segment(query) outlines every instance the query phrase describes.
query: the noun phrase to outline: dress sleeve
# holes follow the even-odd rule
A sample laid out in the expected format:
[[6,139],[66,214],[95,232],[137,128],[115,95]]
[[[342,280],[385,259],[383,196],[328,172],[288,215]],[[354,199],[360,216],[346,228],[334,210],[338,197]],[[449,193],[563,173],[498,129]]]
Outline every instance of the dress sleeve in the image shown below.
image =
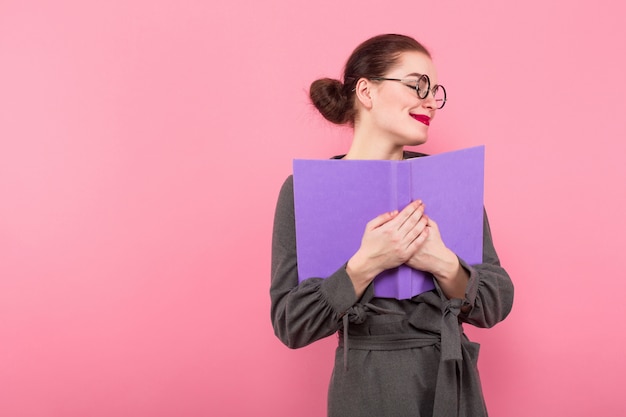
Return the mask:
[[283,185],[280,192],[275,213],[272,242],[271,284],[270,288],[272,324],[276,335],[285,345],[291,348],[303,347],[315,341],[333,334],[341,327],[343,315],[358,301],[351,281],[345,270],[345,265],[338,265],[337,271],[324,279],[320,277],[311,277],[299,283],[297,264],[295,218],[293,192],[293,177],[289,176]]
[[508,274],[501,265],[493,244],[489,223],[485,212],[484,217],[483,248],[483,264],[469,265],[461,260],[462,266],[469,272],[470,276],[463,305],[463,312],[459,315],[460,321],[480,327],[491,327],[505,319],[512,309],[514,290],[513,284]]

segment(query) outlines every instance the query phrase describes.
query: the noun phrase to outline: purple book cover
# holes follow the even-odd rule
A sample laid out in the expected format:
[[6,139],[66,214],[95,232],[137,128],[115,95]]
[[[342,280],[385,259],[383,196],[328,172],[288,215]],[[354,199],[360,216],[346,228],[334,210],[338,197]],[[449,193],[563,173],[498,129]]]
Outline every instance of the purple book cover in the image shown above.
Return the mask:
[[[294,160],[293,166],[298,272],[300,281],[313,277],[326,278],[341,268],[359,248],[366,223],[381,213],[404,208],[411,200],[420,199],[426,204],[426,213],[438,223],[444,243],[468,264],[482,263],[484,163],[484,145],[461,150],[400,161],[374,160]],[[383,272],[374,279],[374,292],[377,297],[407,299],[435,288],[430,274],[403,266]]]

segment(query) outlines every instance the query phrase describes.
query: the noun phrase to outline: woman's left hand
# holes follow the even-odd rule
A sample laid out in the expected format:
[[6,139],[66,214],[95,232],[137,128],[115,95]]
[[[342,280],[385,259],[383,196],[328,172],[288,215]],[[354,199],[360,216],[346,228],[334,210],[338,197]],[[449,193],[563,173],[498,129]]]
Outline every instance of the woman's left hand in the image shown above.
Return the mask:
[[461,265],[456,254],[445,245],[441,237],[438,225],[434,220],[428,217],[427,225],[421,234],[426,234],[426,238],[413,255],[406,263],[411,268],[428,272],[432,274],[437,280],[442,290],[448,298],[464,298],[469,275]]

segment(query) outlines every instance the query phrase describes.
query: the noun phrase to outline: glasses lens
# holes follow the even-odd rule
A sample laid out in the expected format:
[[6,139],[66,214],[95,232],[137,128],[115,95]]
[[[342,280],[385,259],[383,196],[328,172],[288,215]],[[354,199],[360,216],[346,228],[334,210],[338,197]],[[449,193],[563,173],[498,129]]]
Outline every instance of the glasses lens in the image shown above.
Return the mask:
[[430,81],[428,76],[426,75],[422,75],[419,79],[417,85],[417,94],[420,99],[422,99],[426,98],[430,89]]
[[434,99],[435,99],[436,103],[437,109],[440,109],[445,105],[446,101],[446,92],[444,87],[440,85],[436,86],[434,86],[432,90]]

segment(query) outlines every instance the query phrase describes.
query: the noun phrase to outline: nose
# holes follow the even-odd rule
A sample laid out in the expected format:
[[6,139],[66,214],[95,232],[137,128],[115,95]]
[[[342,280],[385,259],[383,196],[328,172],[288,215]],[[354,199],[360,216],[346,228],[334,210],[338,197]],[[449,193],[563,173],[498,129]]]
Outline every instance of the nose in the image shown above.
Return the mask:
[[422,106],[423,106],[429,109],[433,110],[437,108],[437,105],[434,94],[433,94],[432,90],[430,90],[426,98],[422,99]]

